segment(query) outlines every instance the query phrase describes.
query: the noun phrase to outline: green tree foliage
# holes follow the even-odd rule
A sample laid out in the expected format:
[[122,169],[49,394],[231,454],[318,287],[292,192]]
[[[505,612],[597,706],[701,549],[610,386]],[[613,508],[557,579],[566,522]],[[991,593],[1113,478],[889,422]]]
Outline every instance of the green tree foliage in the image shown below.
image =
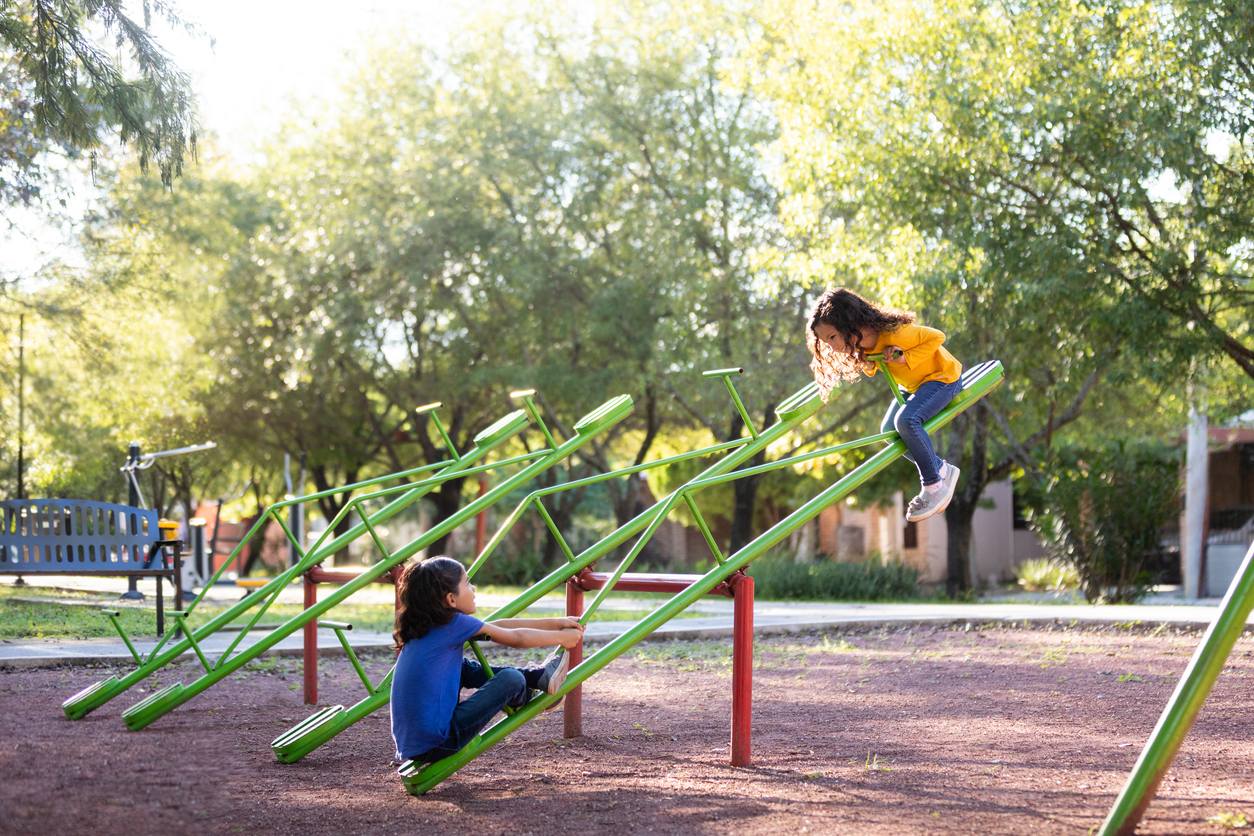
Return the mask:
[[[1167,386],[1179,383],[1192,353],[1209,344],[1242,364],[1248,316],[1248,163],[1244,144],[1250,78],[1242,68],[1249,42],[1226,35],[1249,24],[1239,5],[1125,3],[1092,8],[1055,0],[1013,4],[958,1],[929,6],[898,2],[834,7],[794,4],[769,24],[761,58],[781,106],[783,173],[793,192],[782,213],[794,235],[813,244],[792,266],[798,271],[855,285],[873,295],[920,311],[924,321],[948,331],[953,352],[968,365],[995,356],[1008,367],[1008,385],[954,425],[938,452],[963,464],[964,480],[948,513],[950,591],[967,587],[970,520],[985,483],[1032,465],[1032,451],[1080,415],[1093,392],[1145,375]],[[1225,154],[1209,150],[1224,130],[1237,140]]]
[[30,93],[13,56],[0,55],[0,206],[16,204],[27,205],[40,193],[38,157],[41,147],[32,116]]
[[1076,567],[1086,599],[1097,602],[1131,602],[1142,596],[1154,581],[1143,569],[1147,557],[1159,547],[1162,527],[1176,514],[1180,465],[1178,452],[1155,446],[1117,443],[1090,450],[1069,446],[1056,450],[1042,477],[1042,483],[1032,497],[1040,510],[1029,513],[1031,526],[1049,545],[1054,557]]
[[[60,143],[73,152],[94,150],[107,132],[115,129],[121,142],[134,146],[142,169],[155,163],[166,186],[181,172],[185,156],[196,144],[191,85],[149,31],[153,14],[193,35],[202,34],[196,25],[184,19],[176,7],[165,0],[142,0],[143,23],[129,16],[121,0],[3,0],[0,4],[0,52],[15,57],[28,107],[14,125],[4,124],[5,129],[21,130],[28,118],[44,142]],[[98,34],[102,34],[110,46],[99,43]]]
[[[664,39],[667,21],[624,7],[639,17],[611,18],[591,37],[554,15],[481,24],[442,56],[402,40],[376,46],[338,98],[298,114],[266,148],[266,164],[240,173],[207,164],[168,195],[143,181],[123,180],[116,191],[120,211],[97,233],[118,276],[166,274],[184,289],[200,323],[192,331],[216,381],[203,400],[207,413],[254,455],[308,450],[315,488],[444,459],[443,441],[416,408],[440,400],[457,448],[514,405],[504,396],[512,389],[533,386],[556,434],[570,435],[568,422],[621,391],[636,398],[638,417],[577,455],[561,473],[572,478],[647,459],[666,422],[693,420],[673,405],[679,387],[687,404],[717,416],[691,387],[699,369],[753,358],[774,403],[802,382],[798,290],[775,294],[753,252],[777,235],[773,193],[758,169],[756,145],[771,138],[771,123],[747,91],[720,82],[723,38],[712,25]],[[638,480],[611,486],[613,508],[620,521],[638,512]],[[465,486],[455,481],[435,494],[438,520],[457,509]],[[564,529],[583,494],[554,496],[549,511]],[[322,509],[330,517],[350,498],[342,493]],[[725,393],[719,391],[719,413],[730,413]]]

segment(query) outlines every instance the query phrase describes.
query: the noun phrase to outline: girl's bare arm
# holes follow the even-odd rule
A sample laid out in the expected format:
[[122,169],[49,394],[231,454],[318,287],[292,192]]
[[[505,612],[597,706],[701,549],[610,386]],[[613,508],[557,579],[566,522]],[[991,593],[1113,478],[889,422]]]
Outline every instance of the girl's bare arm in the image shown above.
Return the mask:
[[528,618],[518,618],[502,619],[491,623],[508,628],[531,628],[545,630],[559,630],[569,628],[580,628],[578,617],[568,617]]
[[553,630],[530,627],[504,627],[497,623],[485,623],[480,633],[494,642],[516,648],[539,647],[558,645],[567,648],[573,647],[582,639],[583,627],[570,627],[563,629]]

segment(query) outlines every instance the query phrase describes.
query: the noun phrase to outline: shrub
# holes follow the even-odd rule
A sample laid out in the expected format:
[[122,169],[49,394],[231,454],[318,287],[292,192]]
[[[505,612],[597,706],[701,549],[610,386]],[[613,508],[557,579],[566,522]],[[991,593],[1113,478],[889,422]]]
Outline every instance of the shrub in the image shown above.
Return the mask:
[[755,598],[805,600],[897,600],[919,596],[918,583],[922,571],[897,561],[883,564],[875,557],[860,563],[844,563],[826,560],[800,565],[787,553],[776,553],[764,556],[750,565],[748,573],[755,581]]
[[1048,591],[1077,589],[1080,584],[1080,578],[1074,566],[1057,562],[1050,558],[1037,558],[1023,561],[1013,569],[1020,586],[1029,591]]
[[1179,453],[1160,446],[1120,442],[1096,449],[1062,448],[1047,466],[1042,489],[1036,490],[1036,510],[1028,512],[1030,526],[1046,541],[1055,560],[1074,566],[1087,601],[1132,602],[1144,595],[1153,579],[1144,568],[1147,557],[1159,546],[1160,530],[1174,514],[1179,487]]
[[480,585],[529,586],[548,574],[549,570],[546,566],[543,553],[527,551],[512,555],[498,551],[490,556],[475,574],[474,583]]

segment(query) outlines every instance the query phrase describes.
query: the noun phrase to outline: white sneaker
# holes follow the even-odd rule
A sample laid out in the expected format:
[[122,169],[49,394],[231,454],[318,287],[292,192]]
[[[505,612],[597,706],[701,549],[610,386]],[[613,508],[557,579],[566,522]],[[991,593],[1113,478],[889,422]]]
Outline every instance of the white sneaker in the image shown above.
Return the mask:
[[537,689],[551,695],[555,693],[564,684],[570,661],[569,655],[564,648],[559,647],[552,652],[543,663],[544,671],[537,684]]
[[914,522],[921,521],[945,510],[951,501],[961,472],[959,468],[945,462],[941,471],[942,481],[939,490],[930,490],[925,487],[918,496],[911,500],[907,510],[906,517],[907,521]]

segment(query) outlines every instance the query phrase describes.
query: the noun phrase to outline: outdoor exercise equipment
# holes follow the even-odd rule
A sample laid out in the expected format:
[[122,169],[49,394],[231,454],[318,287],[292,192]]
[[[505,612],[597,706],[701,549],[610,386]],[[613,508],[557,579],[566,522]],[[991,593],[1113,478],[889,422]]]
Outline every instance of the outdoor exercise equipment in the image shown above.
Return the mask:
[[[601,589],[580,619],[586,625],[665,518],[683,502],[699,525],[717,565],[631,629],[573,669],[558,695],[540,697],[475,738],[460,753],[427,767],[408,761],[398,770],[410,793],[422,794],[573,689],[700,597],[732,579],[753,560],[906,451],[896,432],[883,433],[746,469],[733,470],[792,431],[822,406],[815,384],[806,386],[777,408],[778,422],[763,432],[757,432],[729,378],[738,368],[705,373],[722,378],[751,435],[722,446],[739,448],[577,557],[573,554],[552,522],[548,523],[568,561],[491,615],[489,621],[513,617],[635,536],[641,535],[614,571],[603,578]],[[887,447],[735,555],[728,558],[721,553],[692,497],[701,490],[715,484],[881,442],[889,442]],[[389,703],[391,672],[376,686],[360,675],[369,695],[351,708],[333,706],[318,712],[277,738],[271,746],[281,762],[295,761],[360,719]],[[1004,372],[996,361],[972,368],[963,377],[963,389],[949,406],[926,424],[929,431],[941,427],[1001,382]],[[467,571],[476,571],[524,508],[541,494],[588,483],[583,479],[528,496]],[[665,463],[656,462],[591,478],[597,481]],[[477,644],[469,644],[482,664],[487,664]],[[885,374],[899,402],[904,399],[899,390]]]
[[[812,384],[790,399],[798,405],[790,411],[786,427],[778,425],[760,437],[729,377],[744,370],[733,368],[705,372],[704,376],[722,380],[746,426],[750,428],[751,436],[534,491],[526,497],[508,517],[466,571],[472,578],[527,509],[534,506],[542,516],[567,559],[567,564],[556,569],[504,608],[495,612],[487,621],[516,615],[552,589],[564,584],[567,578],[588,567],[649,525],[661,510],[660,504],[653,506],[606,538],[576,557],[541,501],[546,496],[682,461],[735,449],[742,448],[706,472],[721,473],[747,460],[812,414],[819,406],[816,387]],[[392,675],[390,671],[376,687],[362,676],[368,697],[348,708],[336,704],[320,710],[275,739],[271,746],[280,762],[295,762],[349,726],[388,704]],[[720,554],[708,527],[690,500],[687,505],[693,512],[705,538],[715,554]],[[479,648],[472,644],[472,649],[479,655]]]
[[[730,766],[748,766],[751,762],[754,579],[739,571],[707,593],[729,597],[733,599],[733,625],[732,644]],[[614,587],[615,591],[664,592],[674,595],[684,591],[701,579],[700,575],[624,573]],[[579,618],[584,614],[584,592],[605,588],[610,579],[610,573],[599,573],[586,569],[566,583],[566,615]],[[582,684],[566,693],[563,703],[563,737],[568,739],[582,736]],[[582,662],[583,640],[570,649],[569,667],[576,667]]]
[[1113,807],[1098,832],[1100,836],[1129,836],[1133,834],[1182,744],[1243,630],[1254,603],[1254,545],[1252,545],[1220,605],[1219,613],[1208,629],[1189,663]]
[[[171,614],[181,623],[183,639],[167,647],[163,639],[137,669],[123,678],[109,677],[70,697],[62,706],[69,718],[78,719],[192,649],[206,668],[205,676],[188,686],[176,682],[123,712],[127,727],[138,730],[207,688],[348,597],[377,577],[444,535],[580,447],[593,435],[622,420],[633,411],[631,399],[626,394],[610,400],[578,422],[575,437],[559,448],[548,448],[477,467],[471,466],[534,421],[543,425],[528,393],[522,396],[526,407],[504,417],[475,437],[473,448],[460,456],[434,411],[440,404],[424,406],[419,413],[430,414],[453,459],[351,486],[365,487],[438,470],[432,477],[359,496],[347,503],[316,543],[306,553],[285,524],[282,511],[295,502],[316,500],[327,492],[278,503],[261,516],[237,550],[264,528],[267,519],[275,520],[302,555],[299,561],[259,590],[195,630],[189,630],[184,623],[188,611]],[[232,655],[288,583],[367,532],[386,558],[313,607],[284,623],[257,642]],[[449,479],[517,464],[524,466],[494,489],[396,552],[389,555],[375,527]],[[258,610],[226,651],[211,666],[198,642],[254,609]],[[396,497],[374,513],[361,513],[361,521],[344,534],[327,541],[341,519],[368,502]],[[191,605],[199,604],[208,585]]]
[[[604,587],[587,608],[580,622],[586,624],[666,515],[701,489],[746,476],[885,441],[888,445],[730,557],[715,551],[716,565],[695,582],[572,669],[556,695],[541,695],[471,740],[460,752],[428,765],[409,760],[397,770],[410,794],[423,794],[533,718],[675,616],[819,514],[824,508],[840,500],[904,453],[906,445],[894,431],[736,471],[708,474],[693,480],[659,503],[644,533],[619,564]],[[973,405],[1002,381],[1004,374],[1000,363],[993,361],[978,365],[963,375],[963,388],[948,406],[925,424],[926,431],[933,432]],[[780,428],[790,427],[798,412],[814,413],[819,407],[816,387],[807,387],[776,410],[780,420],[757,438],[764,438]],[[493,614],[493,619],[513,616],[549,589],[545,579]]]

